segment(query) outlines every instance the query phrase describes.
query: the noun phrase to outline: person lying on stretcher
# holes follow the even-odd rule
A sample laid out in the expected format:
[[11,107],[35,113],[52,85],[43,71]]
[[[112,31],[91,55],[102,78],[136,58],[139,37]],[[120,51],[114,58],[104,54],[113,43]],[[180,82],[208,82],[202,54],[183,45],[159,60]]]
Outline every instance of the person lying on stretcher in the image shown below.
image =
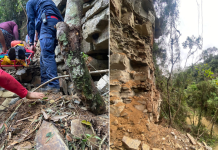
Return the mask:
[[[0,70],[0,87],[6,88],[5,89],[17,94],[19,96],[22,98],[26,97],[28,99],[42,99],[45,95],[43,93],[37,92],[31,92],[26,89],[12,76],[6,72],[1,69]],[[13,52],[16,52],[12,50],[11,52],[12,56],[10,57],[16,57],[15,53]],[[25,57],[25,53],[20,52],[20,57]],[[11,41],[11,46],[14,47],[14,43],[12,42]]]
[[11,60],[15,60],[16,58],[19,59],[24,60],[25,58],[26,48],[28,48],[26,44],[25,45],[24,41],[12,41],[11,44],[11,48],[7,51],[9,52],[7,52],[10,59]]
[[[25,45],[24,41],[20,41],[16,40],[18,41],[12,41],[11,43],[11,47],[13,48],[11,48],[7,51],[8,52],[0,55],[1,61],[1,65],[11,65],[20,64],[24,66],[24,67],[28,67],[28,66],[25,61],[25,58],[30,56],[27,56],[34,52],[27,49],[25,48],[29,48],[29,47]],[[16,61],[13,61],[14,60]]]

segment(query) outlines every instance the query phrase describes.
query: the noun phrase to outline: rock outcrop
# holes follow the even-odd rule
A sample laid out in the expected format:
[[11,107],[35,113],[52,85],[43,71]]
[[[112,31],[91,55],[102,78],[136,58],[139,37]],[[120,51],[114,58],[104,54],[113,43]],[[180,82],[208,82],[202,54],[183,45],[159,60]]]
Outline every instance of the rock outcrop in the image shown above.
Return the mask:
[[[86,0],[83,4],[82,20],[81,24],[82,30],[82,37],[83,35],[81,47],[83,52],[89,56],[87,60],[87,64],[90,71],[103,70],[108,69],[108,59],[109,35],[109,0]],[[61,53],[60,46],[57,46],[55,50],[56,59],[58,74],[60,75],[64,75],[68,74],[68,68],[66,67],[63,55]],[[65,17],[67,4],[67,0],[53,0],[56,5],[64,18],[65,23],[68,19],[69,18]],[[66,85],[67,83],[67,86],[61,86],[62,90],[65,95],[67,90],[69,95],[71,90],[70,88],[72,83],[68,77],[67,79],[63,80],[61,80],[62,85]],[[103,74],[96,74],[92,75],[94,81],[98,81],[105,73]],[[68,87],[67,89],[65,88]]]
[[135,146],[141,143],[133,144],[134,146],[127,146],[126,139],[144,140],[145,136],[143,133],[147,126],[151,123],[158,122],[160,111],[161,98],[158,90],[156,89],[154,71],[155,71],[152,54],[155,26],[155,14],[152,0],[110,0],[110,17],[111,21],[110,28],[110,53],[111,51],[110,60],[110,100],[111,104],[110,108],[111,122],[111,148],[134,147],[129,149],[137,149]]

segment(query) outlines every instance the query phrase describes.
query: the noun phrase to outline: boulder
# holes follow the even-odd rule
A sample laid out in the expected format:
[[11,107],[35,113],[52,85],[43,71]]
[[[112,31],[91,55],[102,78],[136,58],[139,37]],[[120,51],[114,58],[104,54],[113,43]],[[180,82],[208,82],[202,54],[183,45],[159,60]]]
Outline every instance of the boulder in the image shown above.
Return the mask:
[[120,103],[115,104],[117,105],[111,105],[110,108],[110,114],[112,114],[117,117],[120,117],[121,112],[124,110],[125,106],[125,104],[120,102]]
[[83,8],[82,15],[85,15],[86,12],[94,6],[94,4],[99,0],[96,0],[86,3],[83,4]]
[[139,144],[140,146],[141,142],[140,140],[130,138],[126,136],[124,136],[122,140],[122,141],[127,148],[131,150],[138,150],[139,148]]
[[1,97],[6,98],[13,98],[18,97],[16,94],[10,91],[7,91],[3,92]]
[[123,99],[128,98],[135,96],[135,92],[132,90],[128,91],[130,92],[122,92],[121,91],[120,96],[122,99],[125,98]]
[[25,69],[18,70],[16,74],[21,82],[23,83],[27,83],[31,82],[32,78],[32,75],[31,70],[24,68]]
[[97,37],[93,39],[93,46],[95,47],[93,47],[95,51],[99,50],[103,50],[107,52],[108,51],[109,39],[109,26],[105,26],[107,27],[103,30],[102,31]]
[[0,96],[1,98],[3,94],[3,90],[0,90]]
[[116,91],[121,92],[121,85],[110,85],[110,91]]
[[148,78],[148,72],[137,72],[133,74],[134,80],[146,81]]
[[150,146],[144,143],[142,145],[142,150],[150,150]]
[[155,22],[155,18],[154,9],[152,1],[148,0],[136,0],[138,1],[134,1],[136,2],[131,4],[135,6],[132,7],[134,7],[134,11],[139,15],[144,18],[147,18],[153,25]]
[[136,23],[135,28],[140,35],[145,36],[150,36],[152,33],[152,24],[149,22],[141,24],[137,24]]
[[102,94],[108,92],[109,90],[109,79],[108,75],[104,75],[98,82],[97,84],[97,88]]
[[[111,96],[110,99],[110,104],[113,105],[111,104],[116,104],[121,102],[122,104],[123,100],[119,97],[117,96],[113,96],[109,95]],[[110,92],[110,94],[111,94],[111,93]]]
[[87,126],[83,125],[79,119],[74,119],[76,120],[72,120],[71,123],[71,135],[72,133],[75,137],[82,138],[82,137],[84,134],[88,134],[92,135],[93,133],[91,129],[86,127]]
[[[39,150],[54,150],[54,146],[56,150],[69,150],[64,141],[62,136],[58,130],[52,123],[45,121],[43,121],[42,124],[36,134],[35,141],[36,145],[36,149]],[[48,138],[50,138],[46,136],[50,131],[53,136],[48,142]]]
[[128,82],[131,78],[129,73],[125,71],[113,69],[111,69],[110,72],[110,81],[114,80],[118,80],[125,83],[126,82]]
[[110,57],[110,69],[126,70],[130,70],[131,66],[130,67],[130,62],[126,55],[121,53],[113,53]]
[[103,27],[108,25],[109,16],[109,12],[110,12],[109,8],[107,8],[101,12],[93,17],[93,18],[89,20],[85,23],[84,23],[82,27],[83,33],[82,32],[83,37],[87,42],[91,42],[93,41],[93,37],[94,37],[102,32],[102,29],[99,27]]
[[91,9],[88,10],[85,15],[85,20],[83,21],[86,21],[94,16],[99,13],[107,7],[109,6],[109,0],[98,0]]
[[[4,102],[3,102],[1,106],[0,104],[0,110],[5,110],[6,108],[7,107],[8,107],[10,103],[12,98],[6,98]],[[5,106],[5,107],[4,108],[4,106]]]
[[122,23],[128,25],[132,27],[134,27],[134,23],[135,25],[134,21],[134,17],[133,12],[128,12],[122,15],[122,20],[121,18]]
[[194,138],[188,133],[187,134],[187,135],[193,145],[196,145],[196,142]]

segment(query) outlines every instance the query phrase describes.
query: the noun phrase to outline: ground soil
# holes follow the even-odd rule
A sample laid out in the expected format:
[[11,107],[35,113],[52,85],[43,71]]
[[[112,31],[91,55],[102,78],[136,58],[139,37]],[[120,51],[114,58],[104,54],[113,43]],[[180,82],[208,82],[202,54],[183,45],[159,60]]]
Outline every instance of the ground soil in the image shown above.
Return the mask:
[[[133,106],[139,104],[135,98],[131,103],[127,104],[125,104],[125,108],[122,112],[119,118],[111,114],[110,115],[110,148],[113,149],[126,149],[126,145],[122,142],[122,138],[125,136],[130,137],[130,138],[140,140],[141,142],[139,149],[142,149],[142,144],[144,143],[150,146],[150,148],[158,148],[167,150],[184,149],[194,149],[192,148],[198,149],[202,148],[202,150],[205,148],[202,143],[200,143],[196,141],[197,145],[193,145],[190,140],[187,136],[186,133],[183,133],[175,129],[166,127],[166,122],[162,121],[161,124],[162,125],[153,123],[155,122],[150,122],[148,118],[148,114],[138,110]],[[119,103],[118,105],[115,106],[119,106]]]
[[[41,112],[42,109],[46,110],[47,109],[51,109],[51,116],[68,114],[68,117],[61,120],[55,122],[49,119],[46,121],[52,122],[57,128],[62,135],[66,138],[66,134],[70,132],[71,120],[76,119],[85,120],[91,122],[94,130],[98,136],[102,139],[107,135],[109,125],[108,116],[107,114],[99,116],[96,116],[87,110],[81,105],[75,104],[73,101],[72,96],[65,96],[60,93],[56,94],[50,93],[46,93],[47,100],[40,101],[36,101],[24,100],[24,102],[17,110],[16,115],[11,119],[7,125],[3,123],[11,116],[14,111],[16,107],[20,104],[22,100],[19,101],[15,104],[10,106],[4,111],[0,111],[0,126],[5,125],[6,129],[0,136],[0,149],[7,140],[7,147],[30,133],[30,131],[34,130],[39,122],[40,117],[45,120]],[[36,132],[33,132],[25,141],[30,141],[34,147],[35,144],[34,140]],[[108,136],[105,141],[102,145],[103,146],[109,145]],[[75,145],[80,148],[80,143],[76,140]],[[6,99],[0,98],[0,105]],[[20,121],[19,120],[23,119],[29,117],[30,118]],[[13,134],[9,140],[9,134]],[[22,142],[16,144],[17,145],[24,143]],[[9,147],[12,148],[13,146]]]

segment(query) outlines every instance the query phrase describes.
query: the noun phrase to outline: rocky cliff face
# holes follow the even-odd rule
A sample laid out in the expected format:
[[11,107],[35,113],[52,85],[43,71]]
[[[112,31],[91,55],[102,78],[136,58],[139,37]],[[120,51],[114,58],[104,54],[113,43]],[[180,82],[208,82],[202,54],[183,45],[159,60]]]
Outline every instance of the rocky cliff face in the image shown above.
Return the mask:
[[[108,69],[108,58],[109,32],[109,0],[83,0],[83,4],[82,19],[81,23],[82,31],[82,41],[81,48],[83,52],[89,56],[87,63],[89,70],[92,71]],[[67,69],[67,68],[64,62],[64,58],[62,54],[59,46],[57,46],[55,52],[58,71],[58,75],[63,75],[68,74]],[[63,17],[65,22],[66,22],[68,18],[64,16],[68,13],[68,8],[71,8],[71,1],[63,0],[53,0],[56,5],[60,11]],[[60,84],[62,89],[65,94],[71,94],[71,90],[73,86],[69,78],[65,80],[61,79]],[[103,75],[104,74],[92,74],[93,79],[97,82]]]
[[145,140],[144,129],[145,131],[147,126],[151,123],[158,122],[160,110],[161,99],[160,94],[157,90],[155,85],[154,66],[152,56],[153,41],[155,28],[155,14],[152,0],[110,0],[110,18],[111,22],[110,27],[110,50],[111,54],[110,59],[110,98],[111,106],[110,104],[111,138],[111,148],[117,148],[125,146],[125,140],[124,135],[128,137],[140,140]]

